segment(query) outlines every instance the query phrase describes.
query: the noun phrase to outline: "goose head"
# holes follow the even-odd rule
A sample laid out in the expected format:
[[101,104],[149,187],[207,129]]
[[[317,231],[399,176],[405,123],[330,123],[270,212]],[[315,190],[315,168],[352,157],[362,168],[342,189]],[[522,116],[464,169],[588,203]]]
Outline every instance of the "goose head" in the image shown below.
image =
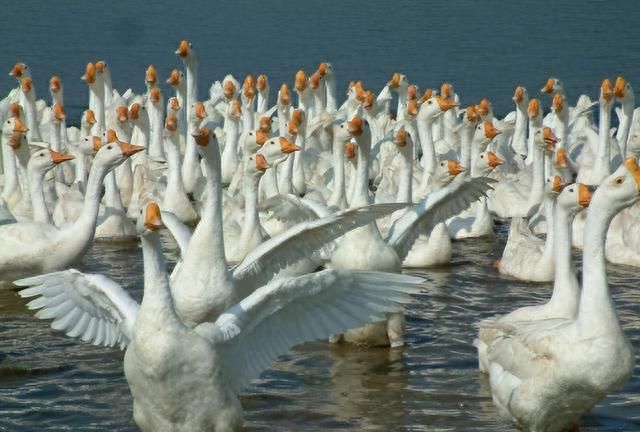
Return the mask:
[[185,62],[191,59],[195,58],[195,52],[192,44],[186,40],[182,40],[179,44],[178,48],[176,49],[175,54],[181,58]]
[[465,109],[463,119],[463,123],[469,126],[474,127],[476,126],[479,121],[481,121],[480,115],[479,115],[475,109],[475,106],[471,105]]
[[102,60],[98,61],[96,61],[95,64],[97,74],[103,77],[108,77],[110,80],[110,69],[106,61]]
[[204,103],[199,101],[191,105],[190,117],[189,121],[197,123],[201,122],[205,119],[207,115]]
[[155,202],[151,202],[139,210],[140,214],[137,220],[136,228],[138,233],[143,236],[147,236],[157,232],[160,229],[164,227],[163,220],[162,222],[160,207]]
[[30,70],[29,70],[28,66],[24,63],[18,62],[20,63],[16,63],[9,73],[9,75],[15,78],[19,81],[23,78],[30,78],[31,76]]
[[100,164],[109,170],[119,165],[129,157],[138,152],[143,151],[145,147],[122,142],[118,139],[114,130],[110,129],[105,133],[106,137],[106,143],[102,144],[95,155],[94,164]]
[[505,162],[497,156],[494,152],[488,150],[480,153],[475,161],[475,165],[477,172],[479,176],[486,176],[490,173],[497,167],[503,164]]
[[363,107],[366,111],[370,111],[374,109],[376,106],[376,96],[372,91],[368,90],[367,90],[364,95],[364,99],[362,103]]
[[261,177],[267,169],[273,167],[268,162],[264,154],[258,153],[247,156],[245,162],[245,175],[252,179],[257,180]]
[[290,106],[291,102],[291,98],[289,89],[286,83],[285,83],[281,85],[281,86],[278,93],[278,105],[283,108]]
[[147,112],[146,107],[138,102],[134,102],[134,103],[130,105],[128,112],[128,117],[132,124],[139,127],[143,127],[148,126],[149,122],[149,117]]
[[239,121],[241,117],[242,109],[240,101],[236,99],[230,101],[227,111],[226,121],[235,121],[235,122]]
[[13,137],[19,138],[22,135],[26,134],[28,130],[22,121],[19,117],[10,117],[3,122],[2,129],[2,134],[6,141]]
[[175,114],[171,113],[169,113],[166,117],[164,126],[166,131],[169,135],[173,135],[177,132],[178,126],[178,120]]
[[219,148],[217,139],[215,133],[209,128],[205,127],[193,131],[192,135],[198,147],[198,151],[201,156],[206,159],[213,156],[214,152],[219,152]]
[[552,103],[551,110],[560,116],[565,111],[565,105],[566,99],[563,94],[557,93],[553,98]]
[[305,128],[306,124],[305,119],[305,114],[303,110],[299,109],[295,109],[292,113],[288,125],[288,131],[293,137],[299,133],[305,134]]
[[91,129],[91,128],[96,122],[95,114],[93,110],[89,109],[86,109],[83,113],[81,119],[81,127],[87,130]]
[[566,149],[562,148],[557,148],[555,151],[555,157],[554,161],[555,165],[561,168],[565,168],[569,166],[569,163]]
[[430,88],[426,88],[428,89],[425,89],[422,95],[418,100],[418,104],[421,105],[428,100],[434,96],[437,92]]
[[459,105],[451,100],[445,99],[438,95],[430,98],[420,105],[417,115],[418,121],[422,121],[429,122],[433,120],[441,115],[445,112]]
[[453,101],[455,97],[455,94],[453,86],[449,83],[444,82],[441,87],[440,96],[446,100],[450,100]]
[[518,107],[522,107],[526,109],[527,106],[529,102],[529,98],[527,89],[525,87],[521,86],[517,86],[514,92],[513,100]]
[[161,91],[159,87],[154,87],[150,89],[149,94],[149,100],[152,105],[157,107],[161,109],[163,105],[163,99]]
[[285,137],[274,137],[265,141],[264,143],[257,152],[265,156],[268,160],[273,162],[273,165],[276,165],[287,158],[288,155],[294,152],[301,150],[301,147]]
[[116,108],[116,120],[119,124],[123,125],[124,124],[129,120],[128,115],[128,109],[126,106],[122,105]]
[[549,152],[553,152],[558,141],[558,139],[553,133],[552,129],[548,127],[543,127],[543,128],[536,130],[534,134],[534,143],[540,148],[544,150]]
[[42,176],[48,171],[60,163],[74,159],[74,157],[68,154],[54,151],[49,149],[41,149],[32,154],[27,166],[27,170],[34,172]]
[[50,78],[49,87],[50,92],[52,96],[54,96],[61,92],[63,88],[62,83],[62,82],[59,76],[55,75]]
[[11,103],[9,106],[8,113],[10,118],[17,118],[24,119],[24,112],[22,106],[17,103]]
[[477,113],[480,115],[481,119],[485,120],[486,119],[492,116],[492,106],[489,100],[485,98],[483,98],[475,107]]
[[51,108],[50,113],[51,117],[51,121],[57,124],[59,124],[65,119],[65,115],[64,110],[62,104],[58,103],[55,103]]
[[434,172],[432,176],[432,179],[442,185],[445,185],[449,183],[459,174],[465,171],[465,168],[461,166],[459,162],[455,160],[442,160],[437,164]]
[[170,73],[169,77],[167,78],[166,83],[175,89],[183,86],[185,82],[185,78],[183,72],[177,69],[173,69]]
[[490,121],[486,121],[478,124],[475,129],[474,133],[473,140],[474,141],[480,144],[485,145],[492,141],[496,136],[503,132],[497,129]]
[[418,103],[417,99],[409,99],[407,103],[406,108],[406,112],[407,118],[412,119],[416,118],[418,114],[419,110]]
[[256,84],[256,88],[259,94],[263,96],[265,96],[269,91],[269,84],[267,76],[263,74],[261,74],[257,77]]
[[550,195],[556,196],[561,193],[565,185],[565,184],[561,176],[557,175],[554,175],[546,177],[545,182],[545,192]]
[[334,77],[334,72],[332,64],[328,62],[323,62],[319,64],[317,71],[321,76],[322,77],[326,79],[330,79]]
[[260,149],[268,140],[270,135],[259,129],[248,132],[245,137],[245,141],[243,143],[243,148],[244,152],[250,154],[254,153]]
[[614,86],[609,78],[605,78],[601,84],[599,100],[601,106],[611,107],[614,97]]
[[224,77],[222,82],[223,90],[223,94],[225,98],[228,102],[237,97],[237,93],[240,87],[239,83],[230,73]]
[[352,135],[349,129],[347,120],[341,122],[334,125],[334,139],[336,142],[345,143],[351,139]]
[[553,77],[549,77],[545,84],[541,89],[541,93],[553,95],[557,93],[564,93],[564,88],[562,82],[558,79]]
[[83,155],[87,156],[96,153],[100,149],[102,145],[102,141],[101,137],[97,136],[84,136],[79,142],[77,147]]
[[527,113],[530,121],[537,125],[542,125],[542,111],[540,105],[540,101],[536,98],[532,98],[529,102],[527,110]]
[[156,86],[157,82],[157,71],[154,65],[152,64],[150,65],[149,65],[145,72],[145,83],[149,89],[153,88]]
[[89,86],[91,86],[95,84],[97,80],[97,74],[95,65],[91,62],[89,62],[86,66],[85,70],[85,74],[81,77],[81,80],[85,81]]
[[575,183],[564,186],[557,198],[557,205],[569,210],[570,214],[575,214],[581,210],[589,206],[593,195],[591,190],[587,185],[580,183]]
[[309,86],[311,90],[315,93],[319,93],[322,89],[322,77],[316,70],[309,78]]
[[623,209],[632,205],[640,199],[640,168],[634,155],[630,156],[609,176],[603,180],[593,195],[592,203],[601,200],[606,203],[606,210],[612,214],[615,214]]
[[402,91],[406,91],[409,85],[409,81],[405,75],[397,72],[395,72],[390,79],[387,84],[390,88],[399,92]]
[[181,105],[180,107],[179,101],[177,97],[170,97],[167,106],[167,112],[172,112],[176,114],[181,110]]
[[256,91],[256,85],[255,80],[251,74],[250,74],[245,77],[242,88],[242,93],[243,97],[249,100],[251,100],[255,97]]
[[294,88],[297,93],[301,93],[305,91],[307,87],[308,83],[307,81],[308,81],[306,73],[302,70],[298,70],[296,73],[294,81]]
[[630,83],[623,78],[622,76],[618,76],[615,83],[614,90],[614,95],[617,101],[623,104],[626,102],[631,102],[632,104],[635,100],[633,90]]
[[35,97],[33,90],[33,83],[31,78],[23,78],[21,81],[21,90],[26,97],[27,95],[27,98]]
[[[410,148],[413,142],[410,133],[407,132],[404,128],[405,127],[401,127],[397,132],[395,135],[394,140],[395,145],[400,149]],[[407,144],[409,144],[409,147],[407,147]]]

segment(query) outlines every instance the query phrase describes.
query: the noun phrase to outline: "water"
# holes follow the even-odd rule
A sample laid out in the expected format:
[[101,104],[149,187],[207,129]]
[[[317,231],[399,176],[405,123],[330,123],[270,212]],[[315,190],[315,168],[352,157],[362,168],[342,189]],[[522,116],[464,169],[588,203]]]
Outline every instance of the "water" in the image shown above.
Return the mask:
[[[506,313],[518,306],[543,302],[550,294],[550,285],[518,282],[500,276],[491,264],[500,254],[505,242],[507,227],[501,224],[498,239],[456,242],[451,266],[417,273],[427,278],[426,293],[410,306],[408,314],[408,340],[404,350],[362,349],[345,346],[332,347],[325,342],[305,343],[277,360],[241,396],[247,431],[294,430],[317,431],[331,430],[458,431],[513,431],[513,426],[501,420],[492,403],[487,381],[477,370],[476,352],[471,343],[476,334],[474,323],[495,313]],[[49,323],[35,319],[15,292],[1,291],[0,301],[0,428],[9,431],[109,430],[114,431],[136,431],[132,416],[132,401],[122,370],[123,354],[119,351],[80,344],[49,328]],[[636,359],[636,372],[624,388],[611,394],[582,419],[583,432],[640,430],[640,359]],[[103,272],[121,283],[139,300],[142,293],[142,262],[140,246],[134,243],[122,245],[95,244],[80,268],[96,272]],[[640,356],[639,276],[634,268],[610,265],[609,280],[625,331]],[[167,239],[165,251],[173,263],[177,252],[175,244]]]
[[[107,59],[117,88],[143,91],[146,65],[155,64],[162,80],[181,63],[173,53],[180,39],[189,38],[197,49],[200,65],[200,96],[204,97],[211,82],[231,72],[240,80],[248,73],[269,75],[273,97],[281,82],[292,83],[296,69],[314,70],[320,61],[332,61],[338,75],[338,87],[342,92],[350,80],[361,79],[367,87],[378,91],[395,71],[401,71],[422,87],[437,87],[446,79],[454,84],[465,105],[489,96],[498,114],[514,109],[511,99],[515,85],[524,84],[534,96],[551,74],[564,80],[571,103],[583,92],[595,98],[601,79],[621,74],[640,88],[640,36],[636,29],[639,13],[637,2],[557,2],[550,0],[531,2],[444,1],[292,2],[279,1],[218,3],[202,1],[111,2],[107,7],[97,7],[94,2],[28,1],[3,3],[2,9],[0,94],[6,94],[16,83],[6,73],[17,60],[30,65],[39,97],[45,97],[49,76],[59,74],[63,79],[69,123],[77,123],[87,99],[86,85],[79,79],[88,60]],[[368,430],[511,431],[514,427],[498,419],[485,379],[477,372],[475,351],[470,343],[475,336],[474,323],[485,317],[546,299],[551,285],[522,283],[500,277],[491,266],[504,246],[505,226],[500,226],[498,240],[456,242],[454,263],[438,270],[418,272],[427,278],[426,293],[408,309],[408,346],[400,351],[331,347],[324,342],[305,343],[279,359],[241,395],[247,430]],[[49,328],[49,323],[36,320],[13,291],[0,291],[0,429],[9,431],[58,430],[134,431],[130,394],[122,372],[122,352],[80,344]],[[639,369],[622,389],[609,396],[582,419],[583,431],[640,430]],[[79,268],[106,274],[124,284],[137,299],[141,299],[142,266],[138,244],[94,245]],[[636,352],[640,354],[639,277],[635,269],[610,265],[610,280],[621,320]],[[167,253],[175,260],[175,245],[167,240]]]
[[[640,37],[636,29],[640,10],[633,0],[612,2],[606,0],[558,2],[553,0],[506,2],[450,0],[420,1],[403,0],[358,2],[353,0],[321,2],[276,0],[256,2],[242,0],[231,2],[188,1],[112,1],[108,6],[98,6],[92,2],[77,2],[25,0],[18,2],[3,2],[0,53],[0,94],[4,94],[17,83],[7,74],[15,62],[24,61],[31,67],[38,96],[49,100],[48,78],[59,73],[65,87],[65,108],[72,123],[77,123],[87,102],[88,87],[80,79],[87,62],[104,59],[110,64],[115,87],[122,91],[130,87],[138,93],[144,90],[144,72],[149,63],[157,66],[164,94],[170,94],[164,81],[172,68],[182,66],[174,52],[183,37],[192,41],[199,57],[199,95],[205,97],[212,82],[230,72],[241,81],[249,73],[269,76],[273,98],[282,82],[291,84],[298,68],[312,73],[320,61],[331,61],[336,68],[339,92],[343,94],[349,80],[362,80],[365,86],[378,92],[395,71],[401,71],[422,88],[437,87],[446,79],[455,85],[463,104],[477,103],[482,97],[489,97],[497,114],[514,110],[511,98],[516,85],[525,85],[534,97],[550,75],[564,80],[569,101],[573,104],[581,93],[596,97],[602,79],[621,74],[640,89]],[[550,101],[545,96],[543,106],[548,108]]]

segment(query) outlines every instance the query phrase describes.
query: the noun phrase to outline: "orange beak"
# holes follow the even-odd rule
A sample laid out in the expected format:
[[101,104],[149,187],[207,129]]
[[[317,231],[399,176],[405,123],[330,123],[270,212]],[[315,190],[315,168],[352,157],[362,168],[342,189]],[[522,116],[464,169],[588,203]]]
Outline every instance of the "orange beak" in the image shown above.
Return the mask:
[[138,152],[143,151],[146,147],[126,143],[118,142],[118,144],[122,152],[122,153],[125,157],[129,157]]
[[476,111],[474,106],[470,106],[466,108],[466,117],[468,122],[473,123],[480,121],[480,117],[478,113]]
[[325,76],[327,71],[327,63],[323,63],[325,62],[319,64],[317,71],[321,76]]
[[155,87],[150,90],[150,94],[149,98],[152,103],[158,103],[158,102],[160,99],[161,91],[160,93],[160,88],[156,87]]
[[534,118],[538,116],[540,112],[540,103],[538,99],[534,98],[530,100],[528,107],[528,115],[530,119]]
[[96,123],[95,112],[94,114],[93,110],[88,109],[86,110],[85,111],[85,121],[88,123],[86,124],[92,125]]
[[350,142],[345,145],[345,155],[348,159],[352,159],[356,157],[356,153],[357,147],[355,143],[351,142]]
[[283,154],[288,154],[301,150],[301,147],[300,147],[296,145],[292,142],[288,140],[284,137],[280,137],[279,140],[280,147]]
[[624,164],[627,169],[633,176],[636,183],[637,188],[640,192],[640,168],[637,163],[636,159],[634,156],[630,156],[625,159]]
[[554,80],[553,78],[549,78],[546,83],[544,87],[541,90],[542,94],[543,93],[549,94],[552,93],[554,85]]
[[167,115],[165,122],[165,128],[169,131],[174,133],[177,129],[177,119],[175,115],[171,113]]
[[[133,103],[129,109],[128,116],[128,117],[133,120],[137,120],[139,117],[140,104],[138,103]],[[95,121],[95,117],[92,118],[94,118],[94,123]],[[93,112],[92,115],[93,116]]]
[[202,128],[192,133],[192,135],[195,139],[196,143],[201,146],[206,146],[210,143],[211,133],[210,129],[206,128]]
[[606,78],[602,83],[601,90],[601,94],[603,99],[607,102],[611,101],[613,99],[614,93],[614,89],[610,79]]
[[262,91],[266,89],[268,82],[266,75],[262,74],[260,75],[259,75],[257,79],[256,86],[258,91]]
[[149,203],[146,208],[144,227],[151,231],[155,231],[159,229],[163,226],[160,209],[156,203]]
[[234,96],[235,92],[235,86],[234,84],[230,79],[223,84],[223,89],[224,95],[227,100],[231,99]]
[[56,93],[60,90],[61,84],[61,79],[57,76],[53,76],[50,80],[50,90],[52,93]]
[[116,109],[117,114],[117,118],[119,122],[123,123],[127,121],[128,119],[128,111],[126,106],[121,106]]
[[117,135],[116,132],[112,129],[110,129],[106,131],[106,137],[107,143],[112,143],[118,141]]
[[503,160],[500,159],[494,152],[488,151],[487,153],[488,161],[488,165],[493,169],[503,164]]
[[69,154],[63,153],[58,152],[51,150],[50,151],[51,158],[54,164],[59,164],[66,161],[72,160],[75,158]]
[[490,102],[485,98],[481,100],[479,104],[475,107],[478,114],[482,117],[484,117],[488,115],[490,111]]
[[307,78],[305,72],[301,70],[300,70],[296,73],[295,78],[295,87],[296,91],[301,92],[302,92],[306,89],[307,83]]
[[320,86],[321,76],[317,71],[310,76],[310,87],[315,90]]
[[450,176],[456,176],[461,173],[465,170],[458,162],[458,161],[453,160],[449,160],[447,161],[448,165],[448,171]]
[[93,145],[93,150],[96,152],[100,149],[102,145],[102,141],[100,137],[96,136],[94,136],[92,137]]
[[20,105],[16,103],[12,103],[11,105],[10,103],[9,109],[10,117],[13,118],[19,118],[20,116]]
[[202,120],[206,117],[206,113],[204,103],[200,102],[196,102],[195,107],[195,115],[198,119]]
[[266,142],[269,137],[268,133],[263,132],[265,131],[259,130],[256,133],[256,144],[260,146],[261,146]]
[[484,122],[484,127],[485,137],[489,139],[493,139],[498,135],[502,133],[501,131],[497,130],[491,122]]
[[616,98],[623,98],[625,93],[625,89],[626,83],[625,79],[622,76],[618,76],[616,80],[614,91],[614,94]]
[[94,64],[92,63],[88,63],[86,67],[85,73],[81,78],[82,80],[87,82],[87,84],[91,84],[95,83],[96,79],[96,69]]
[[391,79],[388,83],[388,85],[389,87],[394,89],[399,87],[400,82],[401,78],[400,74],[396,72],[396,73],[393,74]]
[[282,84],[282,85],[279,92],[279,103],[282,105],[286,106],[290,105],[291,101],[289,89],[287,85],[286,84]]
[[14,125],[13,132],[16,133],[23,134],[27,132],[28,132],[28,128],[25,127],[22,122],[17,116],[15,119],[14,117]]
[[9,75],[15,78],[20,78],[22,77],[23,69],[23,64],[21,63],[16,63],[10,72]]
[[176,112],[180,110],[180,106],[177,97],[171,97],[170,100],[170,109]]
[[270,117],[261,117],[259,121],[259,130],[265,133],[270,133],[271,131],[272,121]]
[[241,105],[239,101],[237,100],[232,100],[230,105],[231,109],[230,108],[231,115],[237,118],[241,118]]
[[256,168],[258,171],[263,172],[272,166],[267,162],[267,161],[265,157],[261,154],[256,154],[255,158],[255,162]]
[[180,73],[178,69],[173,69],[170,74],[167,80],[166,79],[167,84],[172,86],[176,86],[179,84],[180,80]]
[[441,96],[445,99],[451,99],[453,95],[453,88],[451,84],[447,83],[443,83],[441,87]]
[[357,116],[352,119],[352,120],[347,122],[347,124],[348,130],[350,134],[355,136],[359,136],[362,134],[363,130],[362,128],[363,120],[361,117]]
[[105,62],[103,61],[99,61],[95,62],[95,65],[97,72],[102,73],[104,72]]
[[459,104],[452,101],[453,100],[446,99],[440,96],[436,96],[436,101],[437,101],[441,111],[444,112],[458,106]]
[[567,167],[568,165],[568,161],[566,152],[567,151],[563,148],[557,150],[556,155],[556,164],[560,167]]
[[250,99],[254,97],[255,95],[255,81],[252,75],[249,74],[245,79],[243,85],[243,92],[245,97]]
[[399,147],[405,147],[407,143],[407,134],[405,128],[400,128],[402,129],[399,129],[396,135],[394,140],[395,144]]
[[563,108],[563,103],[564,103],[562,95],[558,93],[554,96],[552,104],[552,107],[551,107],[554,112],[561,112]]
[[553,150],[555,147],[555,145],[558,141],[557,137],[553,134],[551,128],[547,127],[546,126],[543,130],[543,138],[547,146],[548,151],[549,150]]
[[588,207],[590,204],[592,197],[592,193],[589,187],[584,184],[580,183],[578,185],[578,195],[579,205],[582,207]]
[[420,105],[421,104],[425,102],[433,96],[433,89],[425,89],[424,93],[423,94],[419,100]]
[[23,78],[21,82],[21,86],[22,90],[25,94],[30,92],[32,88],[32,82],[31,78]]
[[557,176],[553,176],[552,185],[552,191],[558,193],[560,193],[564,187],[564,184],[561,177],[556,175]]
[[514,102],[518,104],[522,102],[524,95],[524,88],[521,86],[517,86],[519,87],[516,87],[513,98]]
[[65,116],[65,115],[62,104],[57,103],[53,106],[53,110],[54,118],[59,121],[60,121],[64,120]]
[[189,54],[189,44],[187,40],[182,40],[179,45],[178,49],[175,52],[176,55],[178,55],[183,58],[187,57]]
[[411,117],[415,117],[418,113],[418,107],[417,100],[415,99],[411,99],[407,104],[407,114],[411,116]]

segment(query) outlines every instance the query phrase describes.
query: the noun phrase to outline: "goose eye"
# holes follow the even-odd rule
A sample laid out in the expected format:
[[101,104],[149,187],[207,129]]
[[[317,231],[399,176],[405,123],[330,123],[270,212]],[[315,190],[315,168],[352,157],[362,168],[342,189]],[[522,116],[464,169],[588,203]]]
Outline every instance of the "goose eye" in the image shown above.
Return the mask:
[[572,194],[574,192],[574,188],[570,188],[569,190]]
[[624,178],[623,177],[619,177],[614,180],[616,184],[622,184],[624,182]]
[[249,136],[253,136],[253,132],[249,132]]
[[433,103],[430,99],[427,103],[431,105]]
[[484,157],[484,155],[481,155],[480,158],[483,159]]
[[342,124],[341,123],[340,128],[344,128],[344,125]]
[[107,148],[109,150],[110,150],[114,147],[112,145],[108,145]]
[[11,123],[9,119],[7,122],[7,124],[10,124]]

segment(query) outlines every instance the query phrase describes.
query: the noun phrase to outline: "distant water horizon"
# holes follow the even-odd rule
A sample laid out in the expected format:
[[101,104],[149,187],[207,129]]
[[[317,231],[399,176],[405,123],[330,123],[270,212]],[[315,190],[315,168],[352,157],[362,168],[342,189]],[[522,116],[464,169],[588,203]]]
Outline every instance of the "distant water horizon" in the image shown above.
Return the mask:
[[563,79],[571,105],[583,93],[595,99],[602,79],[621,75],[640,89],[640,33],[636,31],[640,10],[637,3],[599,0],[587,2],[506,2],[500,5],[486,1],[441,0],[425,2],[375,0],[362,3],[351,1],[321,3],[273,1],[255,3],[244,1],[216,4],[202,0],[180,3],[163,0],[152,2],[117,2],[99,8],[89,2],[68,3],[60,1],[26,1],[3,4],[3,42],[0,46],[0,95],[5,96],[17,83],[7,72],[20,60],[30,65],[38,97],[49,101],[48,80],[54,74],[61,76],[64,86],[66,111],[69,124],[77,124],[88,99],[88,88],[80,78],[88,61],[106,60],[111,68],[114,86],[122,92],[131,87],[136,94],[144,91],[144,73],[149,63],[156,66],[165,98],[174,92],[164,83],[171,69],[183,66],[174,52],[180,40],[186,38],[194,44],[199,60],[199,97],[206,100],[211,83],[231,73],[241,82],[247,74],[266,74],[270,79],[272,100],[283,81],[291,85],[297,69],[312,73],[322,61],[330,61],[336,70],[339,100],[343,100],[349,80],[362,80],[366,88],[378,93],[396,70],[403,73],[421,88],[438,88],[445,81],[453,84],[464,105],[477,103],[483,97],[489,98],[497,115],[502,116],[515,108],[511,99],[516,85],[525,85],[532,97],[540,97],[546,111],[550,105],[550,99],[538,92],[550,75]]

